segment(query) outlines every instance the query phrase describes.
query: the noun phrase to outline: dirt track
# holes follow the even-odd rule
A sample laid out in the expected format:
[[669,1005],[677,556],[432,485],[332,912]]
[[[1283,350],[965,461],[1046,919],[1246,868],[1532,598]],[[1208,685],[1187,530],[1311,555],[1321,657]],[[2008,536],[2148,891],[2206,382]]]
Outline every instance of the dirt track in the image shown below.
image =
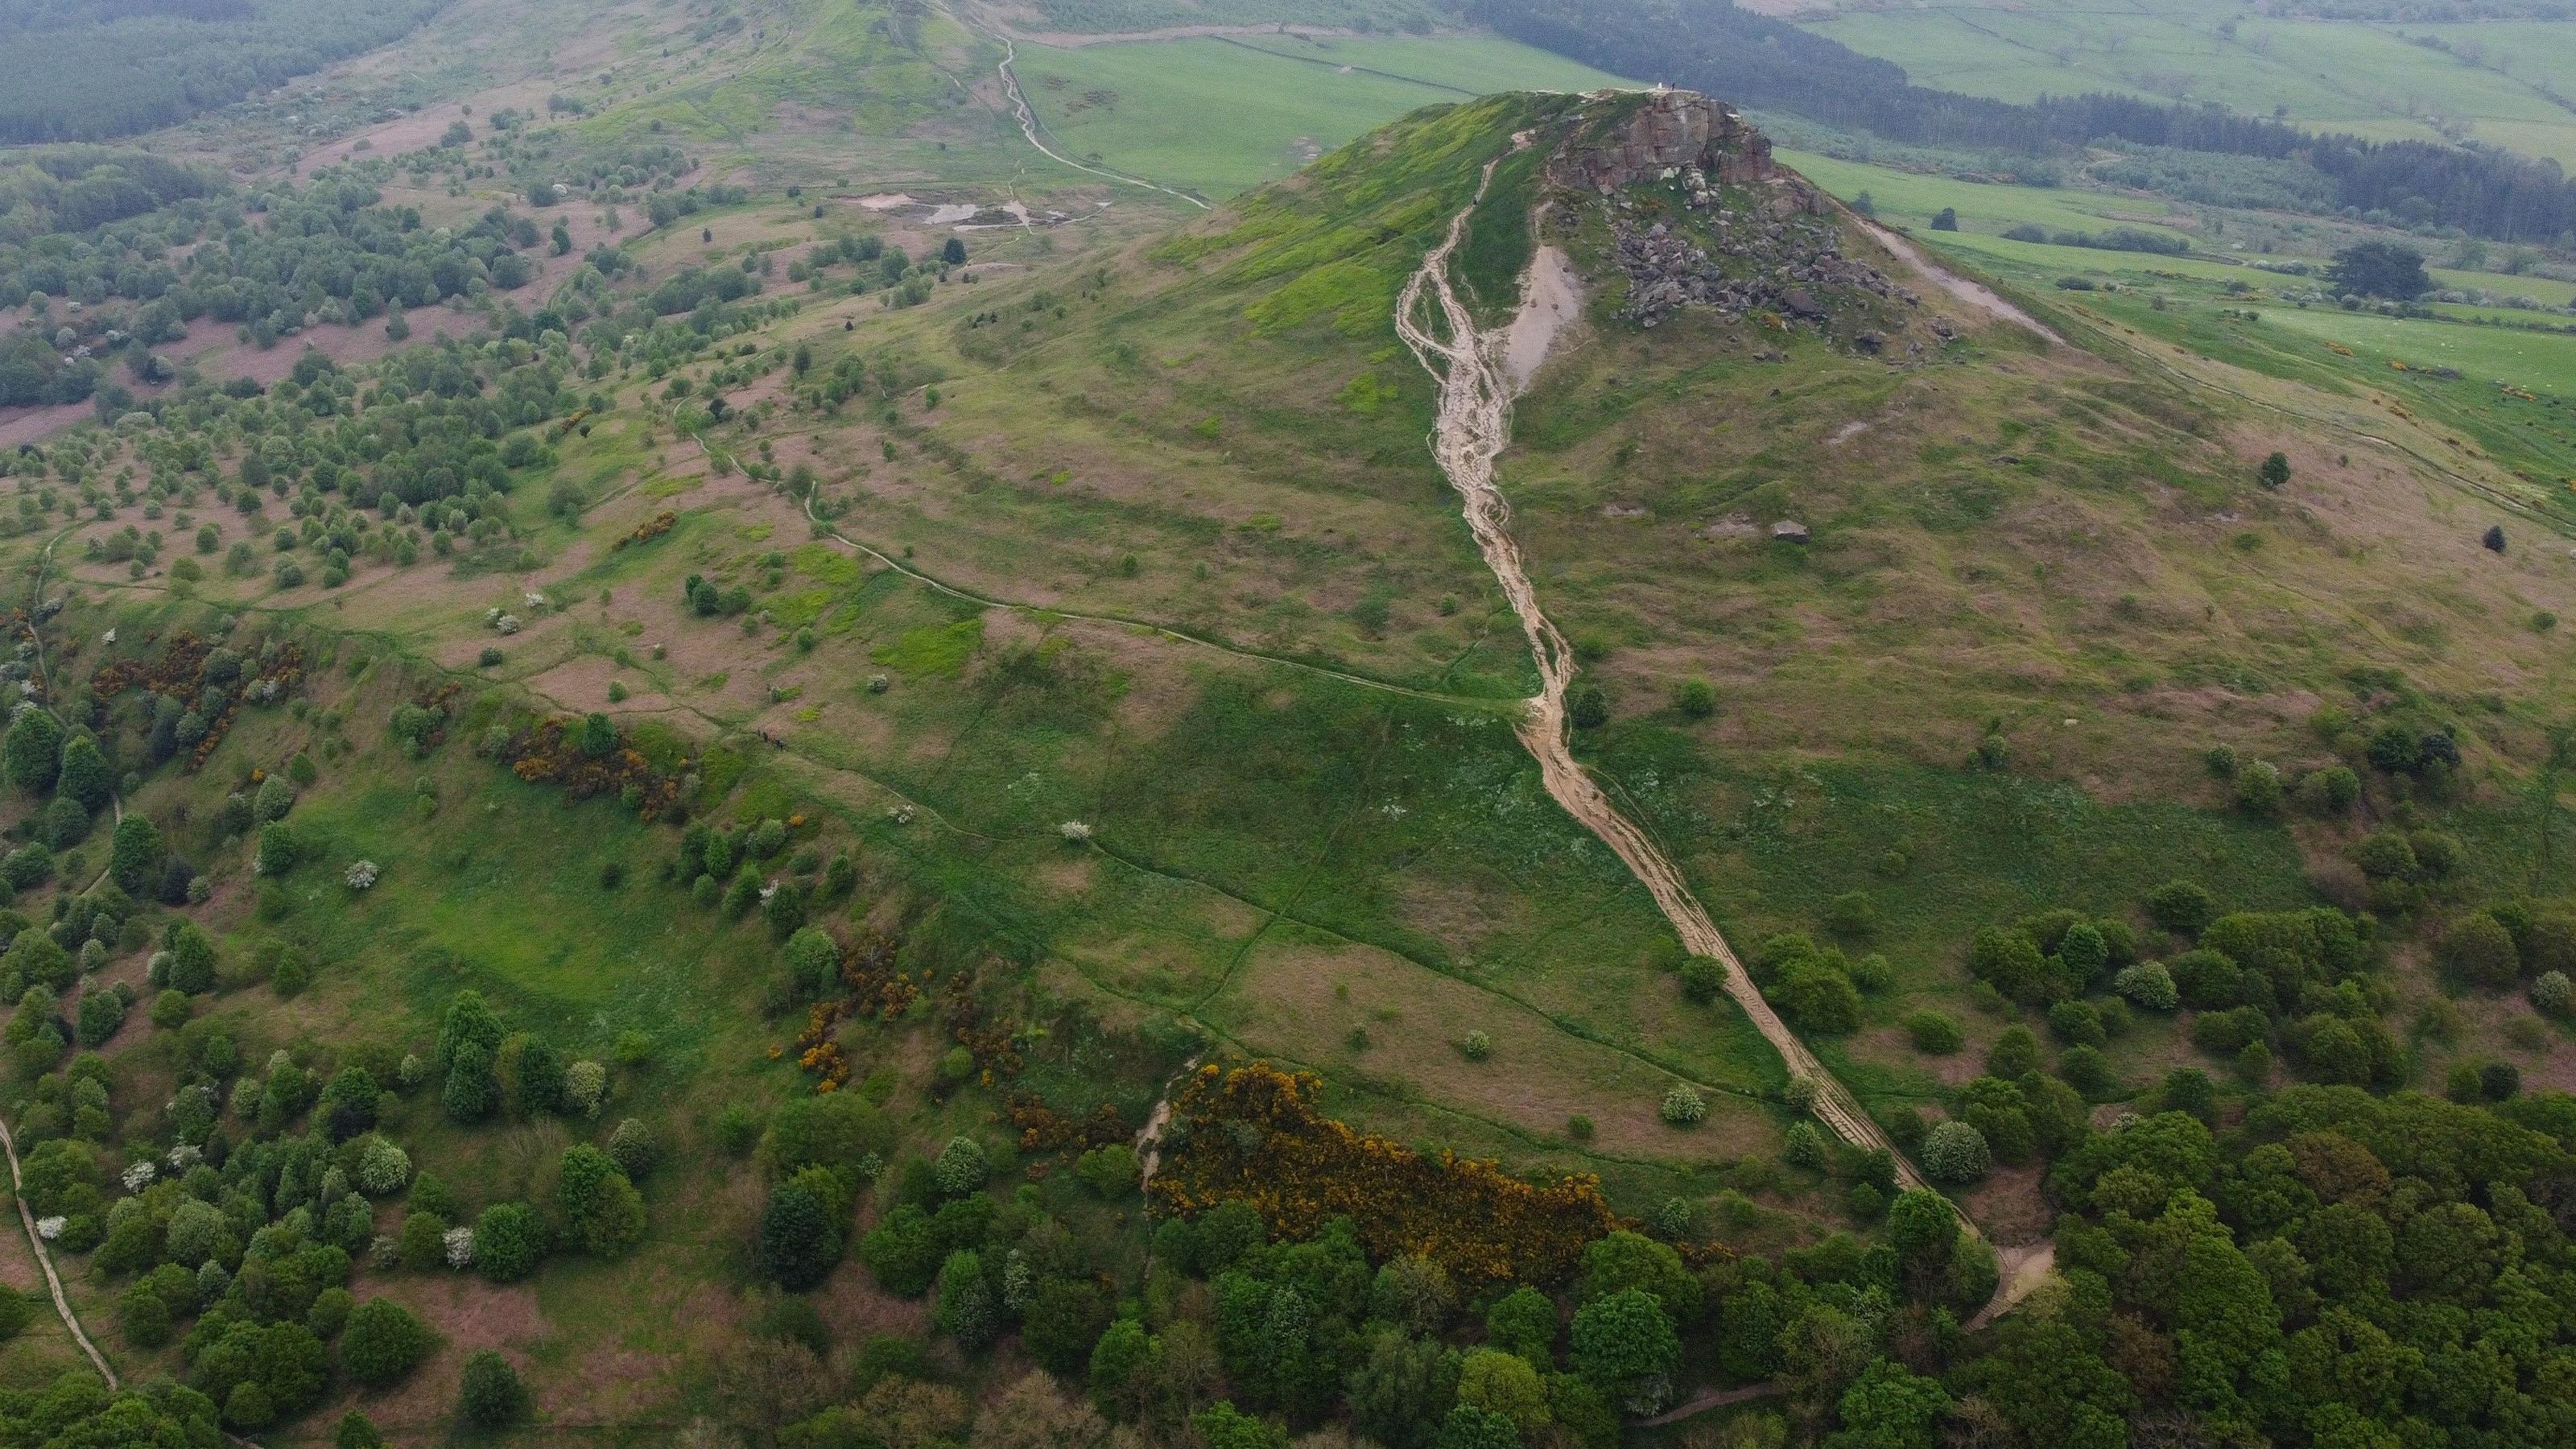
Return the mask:
[[1907,238],[1871,219],[1855,217],[1861,226],[1883,246],[1958,301],[1996,319],[2011,322],[2028,329],[2054,345],[2066,345],[2063,338],[2023,310],[1985,286],[1955,274],[1930,259]]
[[[1043,138],[1043,127],[1019,84],[1013,67],[1016,59],[1016,41],[1007,35],[1001,35],[1005,53],[996,67],[1014,118],[1027,143],[1043,154],[1067,167],[1122,184],[1159,192],[1178,199],[1202,210],[1212,209],[1207,201],[1161,184],[1073,160],[1050,147]],[[974,28],[952,14],[961,26]]]
[[1453,217],[1445,236],[1399,293],[1395,321],[1399,334],[1439,386],[1439,407],[1431,443],[1435,458],[1462,500],[1465,521],[1523,628],[1543,681],[1518,730],[1554,800],[1610,846],[1648,890],[1689,951],[1724,962],[1729,994],[1782,1056],[1791,1074],[1816,1085],[1813,1113],[1848,1142],[1891,1152],[1901,1184],[1910,1189],[1927,1185],[1913,1166],[1769,1006],[1678,870],[1637,825],[1620,813],[1575,759],[1568,743],[1565,694],[1576,670],[1571,648],[1540,607],[1509,525],[1509,508],[1495,479],[1495,462],[1509,441],[1511,402],[1518,387],[1503,365],[1500,334],[1480,332],[1450,284],[1446,266],[1498,163],[1489,160],[1472,202]]

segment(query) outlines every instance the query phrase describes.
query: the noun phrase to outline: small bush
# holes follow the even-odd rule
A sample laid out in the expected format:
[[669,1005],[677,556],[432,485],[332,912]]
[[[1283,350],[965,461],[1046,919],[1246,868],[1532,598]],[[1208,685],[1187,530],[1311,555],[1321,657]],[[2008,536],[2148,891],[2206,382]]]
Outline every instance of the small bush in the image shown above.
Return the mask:
[[727,1155],[738,1158],[747,1154],[758,1141],[765,1126],[764,1117],[753,1105],[742,1102],[731,1102],[720,1110],[714,1122],[714,1133],[719,1145]]
[[1670,1089],[1662,1100],[1659,1109],[1660,1118],[1669,1125],[1680,1126],[1692,1125],[1704,1120],[1708,1111],[1708,1105],[1703,1095],[1691,1084],[1681,1083]]
[[2077,1045],[2099,1047],[2107,1038],[2099,1014],[2090,1004],[2080,1001],[2062,1001],[2050,1006],[2047,1017],[2051,1033],[2061,1041]]
[[2278,816],[2286,792],[2278,769],[2267,762],[2255,761],[2241,766],[2236,772],[2233,796],[2236,806],[2248,814],[2266,818]]
[[1936,1180],[1953,1184],[1968,1184],[1982,1179],[1991,1167],[1991,1152],[1982,1133],[1965,1122],[1945,1121],[1932,1128],[1923,1140],[1922,1159],[1925,1171]]
[[1482,1062],[1488,1059],[1492,1052],[1492,1043],[1488,1034],[1481,1030],[1472,1030],[1459,1043],[1459,1051],[1469,1062]]
[[459,1413],[472,1426],[483,1429],[499,1429],[515,1423],[527,1410],[527,1393],[515,1369],[498,1352],[487,1350],[476,1353],[466,1362],[460,1381]]
[[2095,1047],[2084,1044],[2068,1048],[2061,1056],[2058,1070],[2067,1083],[2089,1098],[2107,1095],[2116,1084],[2104,1055]]
[[1114,1143],[1082,1153],[1075,1165],[1076,1176],[1102,1198],[1115,1200],[1135,1191],[1140,1180],[1141,1164],[1134,1150],[1124,1143]]
[[413,1370],[435,1345],[435,1335],[411,1313],[388,1298],[373,1298],[356,1306],[346,1322],[340,1347],[341,1361],[353,1379],[368,1387],[381,1388],[399,1381]]
[[1877,909],[1866,892],[1850,891],[1835,896],[1828,902],[1824,916],[1824,923],[1827,930],[1837,936],[1852,940],[1866,939],[1875,933],[1879,924]]
[[2216,910],[2214,899],[2208,891],[2194,882],[2177,879],[2158,887],[2147,894],[2145,904],[2149,918],[2165,930],[2195,936],[2214,918]]
[[1924,1010],[1910,1014],[1905,1020],[1905,1026],[1916,1050],[1932,1055],[1949,1055],[1961,1050],[1964,1043],[1963,1032],[1957,1023],[1945,1014],[1936,1011]]
[[2113,979],[2113,990],[2121,998],[2141,1009],[2161,1012],[2174,1010],[2179,1004],[2178,988],[2167,968],[2159,962],[2142,962],[2122,969]]
[[2542,973],[2532,982],[2529,993],[2530,1000],[2535,1009],[2549,1016],[2563,1016],[2567,1014],[2571,999],[2571,984],[2569,976],[2563,971],[2551,970]]
[[980,1189],[991,1171],[989,1159],[981,1146],[973,1139],[962,1135],[950,1138],[934,1165],[934,1177],[940,1192],[950,1196],[962,1196]]
[[1684,960],[1679,973],[1681,989],[1684,997],[1696,1004],[1706,1004],[1715,1000],[1724,988],[1727,970],[1723,962],[1712,957],[1694,955]]

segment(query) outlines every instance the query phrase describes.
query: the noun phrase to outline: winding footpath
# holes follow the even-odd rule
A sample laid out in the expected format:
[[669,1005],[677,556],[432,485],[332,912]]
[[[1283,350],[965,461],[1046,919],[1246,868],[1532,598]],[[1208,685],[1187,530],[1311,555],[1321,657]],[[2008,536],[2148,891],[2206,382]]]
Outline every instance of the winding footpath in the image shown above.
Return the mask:
[[1444,236],[1399,294],[1395,318],[1397,332],[1438,385],[1438,409],[1430,447],[1461,501],[1466,524],[1522,626],[1543,683],[1518,726],[1518,735],[1540,767],[1548,794],[1613,850],[1652,896],[1689,951],[1724,963],[1728,993],[1783,1058],[1791,1075],[1815,1086],[1814,1114],[1851,1144],[1890,1152],[1904,1188],[1928,1186],[1911,1163],[1766,1002],[1710,916],[1691,893],[1681,872],[1639,827],[1619,811],[1574,757],[1568,739],[1565,693],[1576,671],[1572,649],[1541,608],[1509,526],[1510,510],[1496,480],[1496,461],[1510,440],[1511,405],[1517,388],[1502,362],[1502,332],[1481,332],[1452,287],[1447,266],[1501,158],[1486,163],[1473,200],[1453,217]]
[[[16,1203],[27,1240],[47,1282],[51,1299],[71,1338],[92,1363],[112,1392],[120,1387],[119,1377],[80,1323],[68,1299],[48,1249],[24,1196],[19,1159],[5,1118],[0,1118],[0,1151],[5,1151],[11,1182],[11,1194]],[[42,607],[45,579],[56,547],[69,530],[50,539],[42,553],[30,600],[26,631],[37,652],[37,673],[46,680],[46,692],[51,695],[50,676],[36,614]],[[106,876],[105,868],[79,894],[85,894]],[[122,818],[121,798],[110,796],[119,822]]]
[[1073,160],[1049,147],[1043,138],[1043,130],[1015,75],[1016,42],[1006,36],[1001,37],[1005,53],[997,68],[1017,124],[1030,145],[1052,159],[1070,168],[1123,184],[1159,192],[1174,197],[1202,210],[1213,209],[1207,201],[1167,186]]
[[70,1305],[55,1267],[23,1195],[19,1159],[14,1148],[14,1138],[4,1120],[0,1120],[0,1149],[5,1149],[10,1174],[12,1191],[26,1235],[44,1275],[54,1306],[73,1340],[92,1363],[112,1392],[120,1387],[119,1377],[96,1345],[86,1333]]

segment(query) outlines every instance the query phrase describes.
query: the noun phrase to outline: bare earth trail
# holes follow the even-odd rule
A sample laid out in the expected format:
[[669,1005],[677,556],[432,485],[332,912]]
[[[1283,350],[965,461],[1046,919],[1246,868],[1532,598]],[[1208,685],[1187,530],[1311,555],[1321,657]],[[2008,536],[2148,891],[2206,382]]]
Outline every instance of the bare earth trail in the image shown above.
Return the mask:
[[1854,214],[1853,219],[1882,245],[1959,302],[1995,318],[2022,326],[2055,345],[2066,345],[2063,338],[2023,310],[1989,288],[1954,273],[1936,263],[1908,239],[1873,220]]
[[[1465,521],[1523,628],[1543,682],[1517,729],[1553,799],[1612,848],[1652,896],[1689,951],[1724,962],[1726,990],[1789,1067],[1816,1087],[1812,1111],[1849,1143],[1890,1153],[1901,1186],[1922,1189],[1927,1183],[1845,1088],[1772,1010],[1677,868],[1639,827],[1619,812],[1570,752],[1564,696],[1576,670],[1570,647],[1540,607],[1519,549],[1509,530],[1510,510],[1496,480],[1496,462],[1510,439],[1511,403],[1535,369],[1554,328],[1533,340],[1531,313],[1544,309],[1551,323],[1570,311],[1563,277],[1535,276],[1524,281],[1525,311],[1511,326],[1481,332],[1451,286],[1446,267],[1489,183],[1498,160],[1486,162],[1476,193],[1400,292],[1394,321],[1399,335],[1438,384],[1439,404],[1430,446],[1462,503]],[[2044,1242],[2000,1250],[1998,1290],[1966,1327],[1979,1330],[2036,1290],[2053,1269],[2053,1246]],[[1999,319],[2018,322],[2057,342],[2055,335],[1993,293],[1940,271],[1900,244],[1899,252],[1947,289]],[[1644,1423],[1663,1424],[1778,1391],[1774,1383],[1706,1393]],[[1533,272],[1565,265],[1543,255],[1533,260]],[[1966,1231],[1982,1235],[1972,1220],[1952,1202]]]
[[1503,363],[1500,334],[1481,332],[1451,286],[1447,267],[1497,163],[1488,161],[1473,201],[1453,217],[1446,234],[1400,291],[1395,318],[1398,333],[1438,384],[1439,404],[1431,446],[1441,468],[1462,500],[1465,521],[1523,628],[1543,683],[1517,730],[1537,764],[1550,795],[1614,851],[1648,890],[1689,951],[1725,963],[1727,991],[1784,1060],[1791,1074],[1815,1084],[1814,1114],[1856,1146],[1889,1151],[1905,1188],[1927,1186],[1914,1167],[1769,1006],[1676,867],[1635,824],[1619,812],[1571,753],[1564,698],[1576,669],[1571,647],[1541,609],[1509,525],[1510,512],[1494,476],[1496,461],[1509,442],[1511,403],[1519,385]]
[[[1016,123],[1030,146],[1066,167],[1122,184],[1159,192],[1203,210],[1212,209],[1209,202],[1167,186],[1073,160],[1050,147],[1044,139],[1043,128],[1022,89],[1013,68],[1016,58],[1016,41],[1009,33],[997,34],[987,28],[980,33],[1001,41],[1005,53],[996,68]],[[971,31],[980,29],[950,11],[950,19]]]
[[83,1328],[69,1303],[51,1257],[37,1228],[36,1220],[23,1195],[19,1160],[14,1148],[14,1138],[4,1121],[0,1121],[0,1151],[5,1149],[13,1193],[26,1235],[45,1277],[52,1301],[58,1314],[74,1341],[101,1375],[110,1390],[121,1387],[118,1376]]
[[[10,1176],[11,1195],[15,1199],[28,1242],[45,1277],[53,1305],[72,1339],[96,1368],[111,1391],[121,1387],[118,1375],[85,1331],[67,1297],[45,1241],[38,1230],[36,1218],[25,1199],[18,1156],[6,1120],[0,1118],[0,1152],[5,1152]],[[43,641],[36,616],[41,613],[45,583],[56,546],[70,533],[68,529],[49,540],[40,558],[28,608],[27,635],[35,647],[37,676],[51,695],[53,682],[45,660]],[[99,876],[75,894],[87,894],[107,874],[103,868]],[[118,821],[122,820],[121,798],[111,795]]]

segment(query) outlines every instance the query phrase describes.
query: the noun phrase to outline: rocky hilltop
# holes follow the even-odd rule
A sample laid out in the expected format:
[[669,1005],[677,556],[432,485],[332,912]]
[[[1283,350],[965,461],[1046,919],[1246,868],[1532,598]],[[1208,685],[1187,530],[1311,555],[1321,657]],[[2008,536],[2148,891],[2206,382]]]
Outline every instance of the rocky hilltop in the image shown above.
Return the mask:
[[1555,160],[1551,180],[1606,195],[1641,180],[1671,179],[1681,171],[1694,169],[1722,185],[1747,185],[1783,174],[1772,161],[1770,140],[1721,102],[1693,91],[1664,90],[1650,93],[1623,118],[1590,128]]
[[1664,90],[1592,98],[1579,125],[1548,161],[1547,176],[1558,198],[1551,220],[1567,234],[1585,231],[1586,213],[1607,235],[1606,257],[1629,284],[1620,315],[1649,328],[1685,307],[1705,307],[1731,319],[1752,316],[1816,329],[1859,351],[1878,351],[1916,299],[1868,263],[1844,254],[1841,221],[1821,191],[1773,160],[1769,139],[1720,101],[1691,91]]

